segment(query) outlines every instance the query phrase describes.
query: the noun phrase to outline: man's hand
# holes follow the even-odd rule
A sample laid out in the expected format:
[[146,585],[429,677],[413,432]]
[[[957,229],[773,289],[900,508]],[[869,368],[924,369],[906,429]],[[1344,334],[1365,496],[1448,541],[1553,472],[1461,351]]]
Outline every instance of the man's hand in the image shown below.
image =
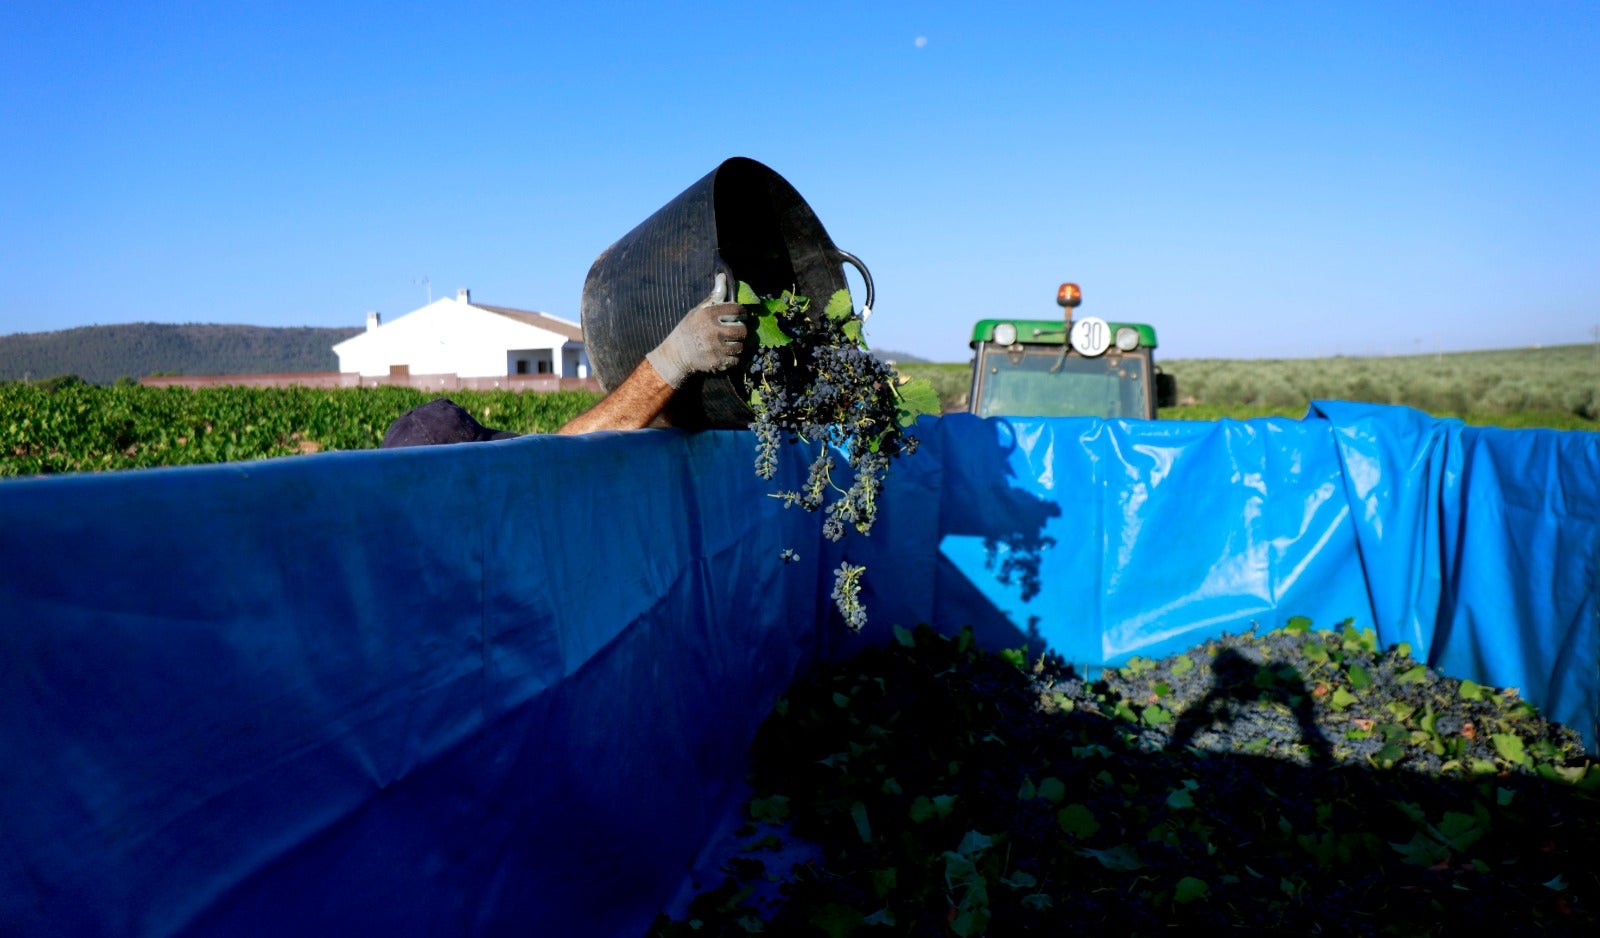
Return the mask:
[[646,355],[646,359],[669,386],[676,389],[693,373],[719,372],[736,365],[742,353],[749,329],[743,319],[743,309],[739,304],[727,302],[728,288],[725,274],[718,272],[712,292],[705,300],[691,309],[661,344]]

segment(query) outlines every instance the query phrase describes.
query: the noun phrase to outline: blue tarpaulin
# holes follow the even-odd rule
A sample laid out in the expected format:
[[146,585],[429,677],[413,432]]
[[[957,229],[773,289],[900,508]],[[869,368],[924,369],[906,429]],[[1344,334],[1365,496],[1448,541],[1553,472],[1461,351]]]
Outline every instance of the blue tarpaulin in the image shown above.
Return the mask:
[[[1321,627],[1352,619],[1449,674],[1512,687],[1595,745],[1600,684],[1600,433],[1479,429],[1400,408],[1321,402],[1302,420],[1172,422],[946,417],[921,423],[922,449],[895,464],[871,535],[826,542],[817,516],[783,506],[754,474],[749,433],[644,431],[298,457],[253,463],[0,482],[0,933],[143,935],[320,933],[638,935],[670,900],[742,802],[745,751],[763,716],[796,676],[905,625],[972,626],[990,647],[1048,646],[1087,668],[1174,652],[1219,634],[1309,617]],[[864,563],[868,630],[850,635],[830,607],[833,566]],[[807,455],[791,448],[779,471],[787,486],[804,479]]]

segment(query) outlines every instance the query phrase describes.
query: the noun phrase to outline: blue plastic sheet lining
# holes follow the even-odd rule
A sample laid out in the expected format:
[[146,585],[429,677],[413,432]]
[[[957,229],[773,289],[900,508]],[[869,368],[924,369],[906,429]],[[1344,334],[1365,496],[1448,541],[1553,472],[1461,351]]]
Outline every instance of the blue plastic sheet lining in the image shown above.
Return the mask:
[[1278,628],[1297,615],[1329,628],[1344,620],[1375,629],[1384,646],[1408,642],[1414,655],[1447,674],[1519,690],[1551,717],[1578,730],[1594,751],[1600,695],[1600,433],[1470,427],[1401,407],[1317,401],[1306,418],[1211,422],[977,418],[954,414],[924,425],[922,463],[894,480],[885,497],[884,519],[868,538],[846,544],[846,556],[869,567],[865,596],[874,622],[864,640],[882,643],[890,623],[927,622],[948,630],[970,624],[989,647],[1047,646],[1088,669],[1174,653],[1220,633]]
[[1443,673],[1518,690],[1551,718],[1581,732],[1590,751],[1596,751],[1600,705],[1600,433],[1470,427],[1455,420],[1436,420],[1414,410],[1339,402],[1315,402],[1309,416],[1327,420],[1333,432],[1375,624],[1384,643],[1411,642],[1415,654]]
[[817,518],[783,510],[751,471],[751,442],[740,435],[643,432],[308,457],[249,464],[20,481],[0,484],[0,892],[0,933],[68,935],[267,934],[640,934],[714,822],[740,797],[746,745],[769,704],[816,649],[795,618],[814,619],[816,579],[777,563],[778,546],[818,540]]
[[[738,815],[747,746],[765,713],[798,674],[907,625],[972,626],[990,647],[1048,646],[1085,667],[1171,653],[1226,631],[1275,627],[1300,614],[1327,628],[1349,617],[1449,674],[1512,687],[1595,743],[1600,677],[1600,434],[1475,429],[1398,408],[1318,402],[1305,419],[1201,423],[949,417],[921,423],[922,450],[895,466],[872,534],[826,542],[817,515],[783,508],[753,472],[749,433],[647,431],[302,457],[258,463],[0,482],[0,933],[120,935],[318,933],[640,935]],[[865,563],[869,627],[860,637],[844,631],[828,599],[835,565]],[[790,448],[779,471],[789,487],[805,478],[806,455]]]

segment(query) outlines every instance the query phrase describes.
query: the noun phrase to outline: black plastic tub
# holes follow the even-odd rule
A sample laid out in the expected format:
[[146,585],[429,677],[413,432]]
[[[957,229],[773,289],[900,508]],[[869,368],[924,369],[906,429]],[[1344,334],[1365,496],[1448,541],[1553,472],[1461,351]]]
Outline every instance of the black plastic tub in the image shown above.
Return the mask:
[[[727,273],[730,299],[739,280],[748,283],[761,295],[775,295],[787,289],[814,299],[818,311],[837,290],[849,290],[842,264],[849,263],[861,270],[871,302],[870,275],[855,257],[836,248],[817,216],[793,187],[769,167],[749,158],[735,157],[723,162],[601,253],[587,275],[581,305],[582,327],[590,361],[602,389],[613,390],[667,336],[687,311],[709,295],[718,272]],[[717,374],[692,376],[670,401],[665,415],[673,426],[693,429],[745,427],[750,420],[745,366]],[[746,347],[746,363],[754,349],[753,340]]]

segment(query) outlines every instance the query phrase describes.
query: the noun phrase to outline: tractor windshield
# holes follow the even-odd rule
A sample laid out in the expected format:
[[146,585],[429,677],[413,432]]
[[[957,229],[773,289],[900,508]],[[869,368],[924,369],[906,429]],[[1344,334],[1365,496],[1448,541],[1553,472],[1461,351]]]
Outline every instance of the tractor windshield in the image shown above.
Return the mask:
[[1086,416],[1144,418],[1148,416],[1149,359],[1141,355],[1111,353],[1090,359],[1072,353],[1063,358],[1060,347],[1034,346],[1020,349],[989,348],[984,356],[975,412],[980,416]]

